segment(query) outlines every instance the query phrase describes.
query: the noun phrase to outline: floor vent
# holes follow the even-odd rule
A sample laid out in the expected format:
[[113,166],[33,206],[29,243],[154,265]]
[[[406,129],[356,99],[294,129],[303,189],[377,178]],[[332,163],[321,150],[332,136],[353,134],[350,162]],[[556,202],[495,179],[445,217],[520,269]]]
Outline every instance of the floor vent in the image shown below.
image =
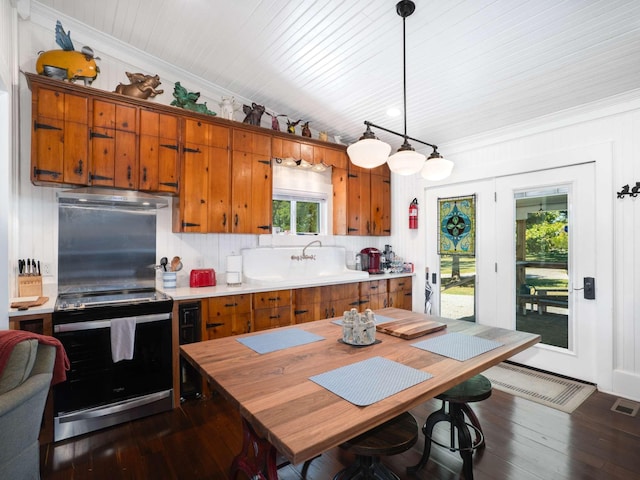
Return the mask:
[[633,417],[637,414],[640,409],[640,403],[634,402],[629,400],[621,399],[617,399],[611,409],[612,411]]

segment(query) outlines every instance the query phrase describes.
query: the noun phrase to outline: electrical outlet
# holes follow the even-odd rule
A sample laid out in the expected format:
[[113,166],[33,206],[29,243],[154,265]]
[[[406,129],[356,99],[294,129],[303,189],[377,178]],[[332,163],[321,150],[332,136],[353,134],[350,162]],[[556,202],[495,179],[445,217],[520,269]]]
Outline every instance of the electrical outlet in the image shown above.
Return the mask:
[[52,265],[51,263],[43,262],[41,265],[41,272],[42,276],[52,276],[53,274],[53,270]]
[[196,266],[196,268],[203,268],[204,266],[204,259],[202,256],[198,256],[200,257],[197,257],[195,262]]

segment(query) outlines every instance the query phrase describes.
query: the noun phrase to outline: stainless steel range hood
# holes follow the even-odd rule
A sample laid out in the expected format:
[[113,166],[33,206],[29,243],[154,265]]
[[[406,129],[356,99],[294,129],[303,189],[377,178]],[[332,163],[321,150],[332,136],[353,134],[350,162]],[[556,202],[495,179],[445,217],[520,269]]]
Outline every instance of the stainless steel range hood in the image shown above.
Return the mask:
[[78,205],[110,207],[119,207],[152,210],[168,207],[168,199],[152,195],[141,192],[94,187],[85,187],[75,189],[58,192],[57,196],[59,203],[70,205]]

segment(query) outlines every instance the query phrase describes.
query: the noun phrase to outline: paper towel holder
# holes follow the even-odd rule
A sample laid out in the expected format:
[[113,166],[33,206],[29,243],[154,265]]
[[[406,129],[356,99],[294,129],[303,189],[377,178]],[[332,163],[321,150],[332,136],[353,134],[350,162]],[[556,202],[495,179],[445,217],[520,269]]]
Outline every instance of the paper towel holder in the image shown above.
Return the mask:
[[241,285],[242,281],[242,255],[227,255],[226,282],[227,286],[237,286]]

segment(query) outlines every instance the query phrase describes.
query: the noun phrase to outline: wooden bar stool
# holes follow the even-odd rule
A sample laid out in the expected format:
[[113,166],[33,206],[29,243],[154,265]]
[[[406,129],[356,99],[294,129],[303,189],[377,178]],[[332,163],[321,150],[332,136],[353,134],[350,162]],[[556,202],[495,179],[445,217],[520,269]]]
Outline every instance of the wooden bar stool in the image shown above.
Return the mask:
[[[407,468],[407,473],[416,473],[427,463],[430,453],[432,442],[453,451],[459,451],[463,461],[463,472],[465,480],[473,480],[472,459],[472,454],[474,450],[485,446],[484,436],[478,419],[468,404],[480,401],[490,397],[492,389],[491,382],[482,375],[477,375],[435,397],[443,401],[441,409],[429,415],[422,429],[425,436],[425,442],[423,454],[418,464]],[[445,445],[433,439],[432,435],[435,425],[442,421],[450,422],[450,445]],[[471,431],[475,432],[475,439],[472,440]],[[465,419],[465,415],[469,419],[469,423]],[[457,431],[457,447],[455,441]]]
[[334,480],[360,479],[365,480],[399,480],[399,477],[380,462],[380,457],[398,454],[410,449],[417,441],[419,433],[417,422],[410,413],[406,412],[371,430],[340,445],[340,447],[355,454],[357,459],[354,464],[340,471],[334,476]]

